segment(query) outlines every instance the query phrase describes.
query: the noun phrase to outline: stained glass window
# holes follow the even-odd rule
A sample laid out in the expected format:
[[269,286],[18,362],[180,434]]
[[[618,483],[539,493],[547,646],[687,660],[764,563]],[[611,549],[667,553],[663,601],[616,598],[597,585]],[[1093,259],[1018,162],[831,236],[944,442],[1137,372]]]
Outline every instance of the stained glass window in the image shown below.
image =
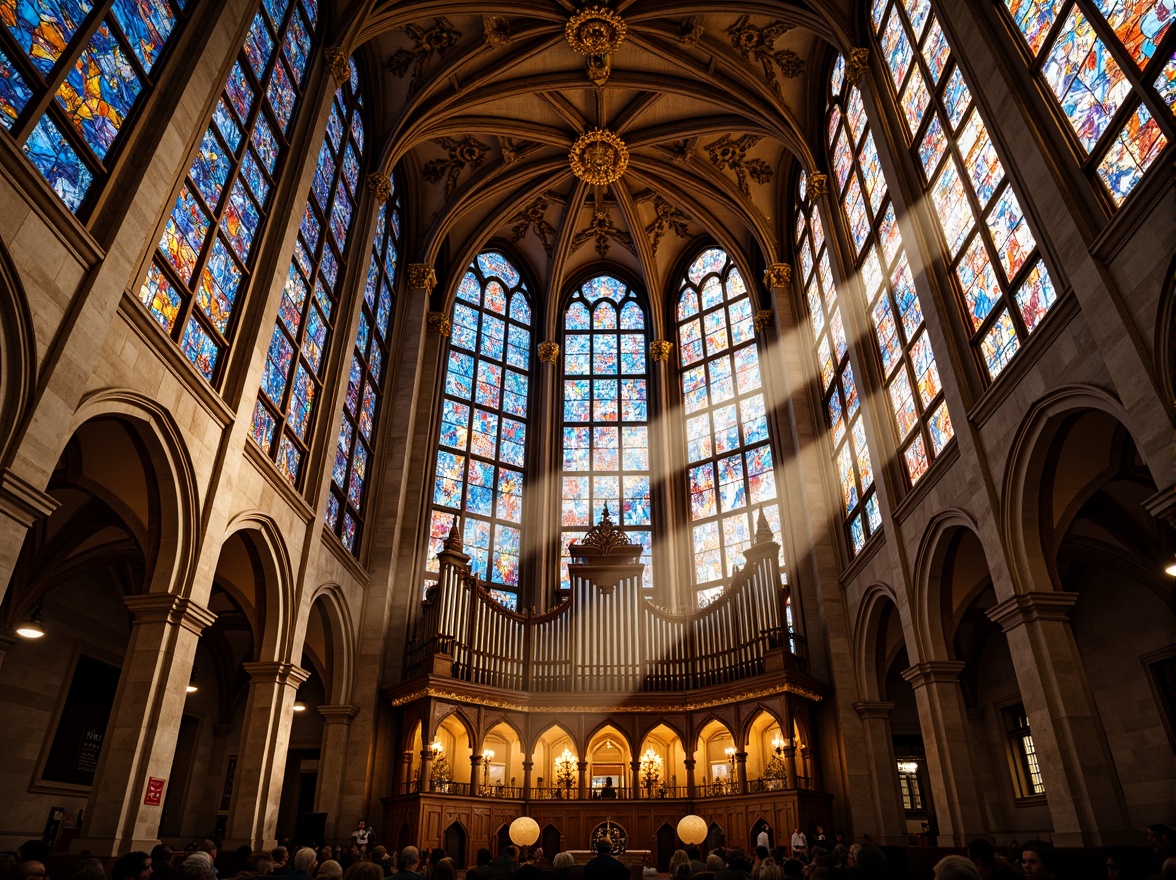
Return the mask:
[[356,87],[359,81],[352,61],[353,75],[335,93],[310,192],[303,213],[272,337],[252,422],[251,436],[293,484],[298,484],[309,445],[317,403],[348,254],[347,246],[359,193],[359,170],[363,155],[364,135],[361,98]]
[[850,556],[856,555],[881,525],[872,461],[866,439],[860,396],[848,357],[848,344],[831,270],[823,226],[818,211],[806,199],[806,177],[802,171],[798,184],[797,213],[795,225],[796,262],[809,314],[826,423],[830,433],[844,525]]
[[1176,0],[1003,0],[1008,13],[1024,39],[1031,65],[1068,120],[1088,172],[1094,170],[1116,207],[1122,203],[1176,135],[1172,114],[1173,53],[1176,48],[1176,29],[1169,27],[1176,16]]
[[435,578],[439,569],[436,557],[459,511],[465,553],[471,557],[470,567],[502,605],[517,609],[521,553],[523,489],[528,418],[532,315],[528,291],[518,271],[503,254],[491,251],[480,254],[462,278],[455,298],[443,396],[440,431],[433,490],[426,578]]
[[606,505],[614,522],[643,547],[644,589],[653,589],[651,538],[650,463],[646,313],[636,291],[614,276],[600,275],[579,286],[569,300],[564,315],[562,457],[561,583],[567,584],[568,544],[583,537],[588,527],[599,522]]
[[[904,4],[891,0],[875,0],[875,32],[885,50],[893,33],[916,48],[904,55],[884,50],[895,91],[902,101],[918,72],[929,94],[918,113],[908,115],[911,151],[922,173],[931,206],[939,220],[948,263],[956,281],[958,301],[973,349],[992,380],[997,376],[1038,325],[1057,298],[1055,288],[1012,183],[1008,179],[980,111],[937,18],[925,4]],[[937,428],[927,425],[931,435],[923,437],[924,448],[930,453]],[[907,13],[908,7],[918,10],[917,17]],[[879,235],[884,240],[888,233],[880,226]]]
[[781,533],[774,452],[769,432],[766,403],[755,338],[753,305],[741,273],[723,250],[709,247],[690,264],[677,300],[676,315],[685,423],[687,472],[696,601],[701,608],[719,596],[751,543],[761,510],[776,536]]
[[358,554],[365,519],[366,485],[372,463],[375,431],[382,408],[381,398],[389,363],[389,345],[396,300],[395,284],[401,221],[398,195],[394,192],[379,210],[350,371],[333,464],[331,489],[327,504],[326,522],[351,552]]
[[[856,86],[843,84],[838,92],[836,78],[831,78],[830,113],[840,120],[828,127],[830,144],[849,145],[844,149],[833,149],[831,160],[840,189],[837,195],[852,233],[854,265],[864,290],[902,460],[911,485],[916,483],[954,435],[923,314],[872,133]],[[857,408],[857,390],[840,389],[845,412],[828,410],[829,421],[850,416],[849,407]]]
[[261,236],[269,213],[271,192],[284,164],[288,127],[307,72],[307,60],[316,23],[316,3],[305,0],[274,0],[257,9],[244,45],[232,67],[169,216],[138,296],[164,331],[174,339],[198,371],[209,381],[219,380],[219,368],[233,337],[235,308],[239,294],[246,288],[254,262],[254,242]]
[[115,0],[113,4],[76,0],[4,0],[0,10],[0,98],[0,124],[21,146],[22,151],[72,212],[83,213],[93,201],[89,199],[94,183],[108,177],[121,137],[159,76],[159,63],[182,28],[190,0]]

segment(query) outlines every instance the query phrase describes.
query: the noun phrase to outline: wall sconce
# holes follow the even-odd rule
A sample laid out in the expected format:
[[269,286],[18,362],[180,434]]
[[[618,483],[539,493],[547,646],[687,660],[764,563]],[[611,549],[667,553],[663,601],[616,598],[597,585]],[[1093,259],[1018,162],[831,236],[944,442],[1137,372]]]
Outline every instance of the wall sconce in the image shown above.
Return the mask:
[[20,637],[31,640],[42,638],[46,633],[42,622],[43,598],[37,602],[28,618],[17,625],[15,631]]

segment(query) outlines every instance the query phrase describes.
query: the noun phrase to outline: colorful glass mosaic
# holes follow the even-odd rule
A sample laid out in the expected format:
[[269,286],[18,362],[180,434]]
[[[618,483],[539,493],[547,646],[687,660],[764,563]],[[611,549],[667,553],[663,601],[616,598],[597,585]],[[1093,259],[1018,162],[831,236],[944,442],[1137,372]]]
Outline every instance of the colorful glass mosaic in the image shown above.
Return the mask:
[[[304,41],[313,30],[316,16],[303,0],[258,9],[205,131],[193,155],[186,178],[170,214],[139,294],[142,302],[207,380],[216,383],[235,328],[235,306],[250,280],[256,242],[263,233],[270,209],[268,198],[287,146],[277,123],[277,110],[266,96],[277,48],[297,30]],[[171,26],[159,0],[117,0],[111,12],[117,20],[135,21],[132,53],[139,63],[159,57],[158,40]],[[156,295],[162,277],[176,300],[164,302]],[[281,457],[289,463],[299,458],[297,447],[285,444]],[[258,423],[253,435],[272,437]],[[185,343],[185,338],[202,340],[200,349]],[[296,90],[289,109],[292,114],[301,93]],[[308,277],[313,274],[305,265],[301,271]],[[274,374],[267,373],[272,391]]]
[[471,568],[505,607],[516,607],[520,575],[524,483],[532,333],[529,294],[519,272],[502,253],[491,251],[478,255],[460,281],[454,305],[432,496],[434,528],[430,535],[425,578],[435,578],[439,570],[436,555],[449,528],[438,537],[437,529],[460,511],[463,521],[464,552],[471,557]]
[[[739,270],[723,250],[711,247],[698,256],[689,267],[678,297],[678,340],[686,418],[687,486],[690,504],[696,600],[701,608],[722,592],[722,585],[744,561],[743,552],[749,547],[760,510],[774,523],[780,522],[777,487],[764,392],[752,320],[753,308],[746,284]],[[703,349],[688,348],[700,330],[705,342]]]
[[[933,13],[917,22],[897,0],[882,0],[890,19],[918,49],[912,67],[922,70],[927,81],[938,83],[912,129],[911,149],[922,172],[925,189],[939,225],[948,261],[958,285],[958,302],[977,359],[992,380],[1038,325],[1054,300],[1054,284],[1039,254],[1038,243],[960,66],[953,58],[950,43]],[[1091,121],[1122,103],[1118,86],[1089,67],[1097,37],[1086,20],[1084,30],[1076,25],[1066,37],[1057,37],[1062,16],[1080,14],[1073,3],[1087,0],[1005,0],[1007,8],[1033,50],[1056,57],[1051,69],[1059,94],[1070,94],[1088,106]],[[918,409],[924,429],[922,445],[903,454],[911,479],[928,468],[950,432],[950,418],[933,403]],[[1153,161],[1155,140],[1147,133],[1125,141],[1123,150],[1107,162],[1108,187],[1123,192],[1141,173],[1141,162]],[[879,324],[879,337],[893,346],[888,326]],[[882,46],[894,37],[875,27],[875,34]],[[1145,144],[1137,161],[1126,143]],[[912,341],[915,328],[903,325],[904,340]],[[886,321],[885,309],[875,310],[875,320]],[[892,246],[885,245],[888,263],[895,259]],[[882,359],[891,366],[895,358],[887,350]],[[913,374],[907,378],[913,389],[918,381]],[[1072,49],[1058,49],[1067,39]]]
[[[341,277],[349,258],[348,247],[353,214],[335,228],[312,183],[306,202],[270,347],[293,353],[280,364],[268,363],[258,397],[258,409],[267,411],[281,437],[277,452],[271,456],[279,470],[293,484],[298,486],[310,444],[311,430],[321,392],[323,374],[341,293]],[[358,137],[350,110],[359,106],[360,95],[347,82],[334,93],[333,109],[345,120],[339,147],[328,137],[323,138],[316,168],[330,167],[327,206],[347,198],[339,154],[342,149],[358,148]],[[376,395],[375,387],[362,378],[363,390],[354,389],[360,407],[351,414],[370,445]],[[359,482],[349,489],[348,503],[356,513],[361,506],[363,473],[352,470]],[[351,510],[341,510],[343,531],[354,532],[358,524]],[[371,337],[370,317],[360,320],[360,334]],[[229,227],[229,243],[238,247],[236,227]],[[366,467],[369,447],[356,459]],[[243,195],[243,206],[250,208],[253,202]],[[323,233],[331,223],[331,234]]]
[[[845,123],[837,137],[850,143],[850,159],[841,204],[859,256],[855,266],[870,314],[900,450],[908,450],[917,443],[925,450],[931,412],[940,413],[939,428],[946,444],[953,432],[940,387],[936,362],[924,324],[923,312],[888,193],[888,187],[867,122],[863,121],[856,136]],[[847,515],[862,502],[872,474],[862,428],[860,450],[866,454],[855,463],[848,443],[844,420],[856,419],[860,406],[852,371],[847,361],[837,368],[841,378],[837,388],[829,388],[826,402],[841,485],[843,505]],[[838,310],[832,310],[829,317],[834,352],[844,361],[846,348]],[[929,467],[933,455],[909,456],[903,453],[912,486]],[[830,90],[830,116],[844,104],[856,103],[857,87],[848,85],[844,94]],[[931,21],[930,34],[938,28],[928,6],[918,6],[918,26]],[[869,204],[856,207],[851,194],[858,183],[870,194]],[[987,142],[987,133],[969,123],[972,143]],[[955,238],[963,238],[972,220],[956,221]],[[956,174],[949,189],[963,201],[963,184]],[[892,26],[902,29],[905,21],[897,9],[892,14]],[[863,539],[872,531],[867,520],[860,525]],[[797,245],[802,250],[816,244],[807,238]],[[987,177],[979,172],[981,180],[980,189],[988,186]],[[902,32],[912,39],[916,31]],[[918,75],[918,63],[910,82]],[[856,530],[850,522],[851,539]],[[984,153],[978,145],[972,152]]]
[[[133,114],[156,82],[157,66],[184,18],[181,0],[116,0],[103,17],[91,15],[94,5],[90,0],[9,0],[0,6],[0,122],[9,130],[28,159],[72,212],[79,212],[87,205],[92,186],[108,174],[107,162]],[[47,82],[60,82],[54,99],[38,118],[24,118],[23,111],[44,96]],[[75,60],[66,67],[64,58]]]
[[[642,539],[645,590],[653,586],[652,554],[649,543],[651,520],[647,344],[645,308],[636,291],[612,275],[601,275],[585,282],[573,293],[564,311],[561,528],[569,532],[598,523],[606,504],[614,521],[634,540]],[[568,543],[561,540],[561,582],[567,583]],[[704,342],[700,323],[695,320],[699,353]]]

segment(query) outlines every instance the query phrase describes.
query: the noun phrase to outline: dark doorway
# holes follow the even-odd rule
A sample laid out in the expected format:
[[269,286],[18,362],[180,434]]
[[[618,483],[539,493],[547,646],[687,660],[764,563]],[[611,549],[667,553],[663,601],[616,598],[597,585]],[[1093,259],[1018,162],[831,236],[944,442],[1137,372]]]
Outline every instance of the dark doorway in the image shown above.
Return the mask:
[[712,823],[709,828],[707,836],[704,843],[704,855],[714,849],[723,846],[724,842],[724,833],[722,828],[716,823]]
[[497,836],[497,850],[495,854],[496,857],[501,856],[507,847],[512,845],[509,835],[509,826],[503,825],[498,829]]
[[545,858],[549,860],[553,858],[555,854],[561,851],[561,835],[558,829],[553,825],[548,824],[542,831],[540,843],[543,849]]
[[760,832],[766,830],[768,835],[769,841],[767,847],[770,851],[775,845],[775,839],[774,832],[770,825],[761,817],[752,826],[750,830],[750,845],[749,852],[753,852],[758,843]]
[[406,847],[412,845],[412,835],[410,827],[408,823],[404,823],[399,832],[397,840],[397,850],[401,851]]
[[670,859],[677,846],[677,837],[675,829],[668,824],[664,824],[656,831],[656,862],[657,870],[662,873],[668,872]]
[[455,822],[446,829],[444,837],[444,847],[447,857],[453,859],[457,868],[462,869],[466,868],[467,835],[460,823]]

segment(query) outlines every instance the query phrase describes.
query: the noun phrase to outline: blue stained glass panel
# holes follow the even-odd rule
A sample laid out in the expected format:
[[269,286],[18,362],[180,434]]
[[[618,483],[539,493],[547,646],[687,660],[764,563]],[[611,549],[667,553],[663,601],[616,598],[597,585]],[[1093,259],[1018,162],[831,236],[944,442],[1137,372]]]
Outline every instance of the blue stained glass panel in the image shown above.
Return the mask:
[[222,98],[218,103],[213,116],[215,124],[231,150],[236,151],[240,145],[242,133],[231,111]]
[[268,101],[282,132],[287,130],[292,117],[296,95],[284,62],[279,61],[274,64],[266,94]]
[[218,359],[220,349],[218,345],[199,324],[195,316],[191,316],[186,326],[180,345],[182,350],[189,360],[206,379],[211,381]]
[[219,235],[214,241],[196,293],[197,303],[219,333],[226,336],[230,317],[242,275],[241,271],[225,246]]
[[6,0],[0,8],[0,18],[7,26],[12,36],[41,74],[47,77],[93,5],[89,0]]
[[236,61],[226,81],[225,90],[230,102],[237,113],[239,119],[243,122],[247,120],[255,97],[254,91],[240,63]]
[[0,49],[0,124],[11,130],[12,124],[31,98],[32,92],[6,54]]
[[104,22],[94,33],[57,92],[57,101],[98,157],[104,158],[141,91],[142,83],[119,42]]
[[258,157],[266,171],[272,175],[274,170],[281,147],[264,116],[258,116],[251,137],[251,143],[256,150]]
[[186,284],[191,281],[198,254],[204,243],[210,223],[209,217],[200,205],[191,190],[184,186],[166,223],[159,248]]
[[46,114],[38,122],[22,146],[22,151],[44,177],[54,191],[72,211],[76,212],[82,203],[94,179],[93,173],[88,169],[76,152]]
[[296,9],[292,15],[289,22],[284,43],[284,50],[294,72],[296,81],[301,82],[307,72],[307,61],[310,52],[311,40],[300,12]]
[[189,174],[198,191],[202,195],[209,206],[215,209],[230,168],[231,161],[210,127],[206,133],[190,168]]
[[247,261],[254,236],[260,225],[260,213],[256,205],[248,194],[242,181],[238,179],[234,184],[221,221],[221,227],[227,235],[234,250],[243,262]]
[[273,38],[264,16],[259,13],[254,16],[244,47],[245,54],[256,77],[261,80],[274,48]]
[[146,72],[150,73],[163,49],[175,23],[175,16],[167,0],[115,0],[111,13]]

